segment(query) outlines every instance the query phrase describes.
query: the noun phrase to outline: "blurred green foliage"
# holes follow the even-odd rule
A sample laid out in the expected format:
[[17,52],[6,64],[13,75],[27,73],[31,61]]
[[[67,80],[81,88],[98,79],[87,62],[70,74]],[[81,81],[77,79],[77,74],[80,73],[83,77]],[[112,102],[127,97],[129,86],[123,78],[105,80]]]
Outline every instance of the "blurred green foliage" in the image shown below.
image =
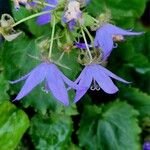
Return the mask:
[[139,149],[139,145],[138,143],[139,141],[138,136],[140,132],[140,129],[136,118],[138,114],[138,112],[134,110],[131,106],[123,102],[120,102],[116,100],[116,101],[107,105],[99,106],[101,107],[95,106],[86,106],[85,110],[82,115],[80,126],[78,134],[81,146],[88,150],[93,150],[91,149],[98,150],[104,149],[115,150],[126,150],[135,149],[135,150]]
[[14,150],[20,141],[22,136],[26,130],[29,126],[29,120],[26,114],[21,110],[20,110],[14,106],[14,105],[7,101],[8,102],[4,101],[6,102],[1,102],[0,107],[0,141],[0,145],[2,150]]
[[34,116],[31,120],[32,124],[31,125],[30,133],[36,149],[41,150],[51,149],[60,150],[65,150],[67,146],[67,144],[69,144],[71,140],[72,126],[72,121],[70,117],[69,116],[52,114],[50,117],[46,116],[37,116],[39,115]]

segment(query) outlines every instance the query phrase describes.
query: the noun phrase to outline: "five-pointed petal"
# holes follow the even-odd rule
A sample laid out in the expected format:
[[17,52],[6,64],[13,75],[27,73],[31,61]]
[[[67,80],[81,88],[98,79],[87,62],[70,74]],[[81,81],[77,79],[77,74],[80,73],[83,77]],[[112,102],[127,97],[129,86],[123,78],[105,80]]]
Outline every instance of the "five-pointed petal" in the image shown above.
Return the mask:
[[74,101],[75,102],[79,101],[82,97],[87,91],[90,88],[92,81],[96,81],[100,88],[105,92],[109,94],[113,94],[117,92],[118,90],[118,89],[111,79],[112,78],[113,78],[121,82],[126,83],[130,83],[128,82],[114,74],[105,68],[100,65],[96,64],[92,64],[87,66],[86,66],[81,73],[77,79],[76,79],[75,83],[77,83],[79,87],[76,92],[76,95]]
[[15,100],[19,100],[21,99],[29,93],[39,84],[43,81],[47,82],[46,83],[46,90],[51,92],[56,99],[57,99],[65,105],[68,105],[69,103],[68,95],[67,90],[65,84],[74,89],[77,89],[77,85],[70,80],[59,70],[55,64],[49,63],[44,62],[39,65],[26,75],[17,80],[9,82],[13,84],[14,84],[19,82],[23,80],[27,80],[26,81],[21,90],[18,94]]

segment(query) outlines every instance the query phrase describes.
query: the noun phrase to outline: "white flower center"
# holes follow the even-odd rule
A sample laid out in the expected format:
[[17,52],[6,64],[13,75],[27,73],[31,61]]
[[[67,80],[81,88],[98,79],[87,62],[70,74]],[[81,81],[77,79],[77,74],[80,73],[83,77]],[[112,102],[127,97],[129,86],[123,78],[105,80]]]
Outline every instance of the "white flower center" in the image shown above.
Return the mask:
[[76,1],[73,1],[69,2],[67,9],[67,11],[66,11],[64,16],[67,20],[67,22],[71,21],[73,19],[78,19],[79,18],[81,13],[80,8],[80,3]]

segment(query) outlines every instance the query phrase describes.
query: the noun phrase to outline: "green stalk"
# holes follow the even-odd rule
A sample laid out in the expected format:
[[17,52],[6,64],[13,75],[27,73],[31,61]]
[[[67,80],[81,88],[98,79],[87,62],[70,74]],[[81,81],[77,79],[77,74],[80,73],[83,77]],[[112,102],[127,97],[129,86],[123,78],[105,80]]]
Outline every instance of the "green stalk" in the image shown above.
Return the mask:
[[85,34],[81,26],[81,30],[83,37],[87,50],[87,51],[89,55],[90,60],[92,63],[92,56],[89,48],[88,45]]
[[91,18],[97,23],[99,23],[99,21],[93,17]]
[[54,39],[53,41],[54,38],[55,28],[56,21],[54,16],[53,21],[52,32],[51,36],[51,40],[49,41],[51,41],[49,49],[49,54],[48,56],[51,60],[52,51],[53,43]]
[[24,18],[17,22],[12,25],[12,28],[26,21],[39,16],[41,15],[50,13],[52,11],[45,11],[43,12],[38,13],[28,16],[29,17]]
[[87,33],[90,39],[92,46],[93,44],[93,38],[89,31],[88,30],[84,25],[83,27],[84,31]]

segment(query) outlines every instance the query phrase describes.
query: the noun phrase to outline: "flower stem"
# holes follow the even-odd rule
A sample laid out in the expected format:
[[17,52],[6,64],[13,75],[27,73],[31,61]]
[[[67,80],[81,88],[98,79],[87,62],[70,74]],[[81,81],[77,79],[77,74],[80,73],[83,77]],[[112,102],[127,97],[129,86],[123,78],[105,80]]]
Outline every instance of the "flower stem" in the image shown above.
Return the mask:
[[72,69],[60,63],[55,61],[54,63],[59,66],[69,70],[70,70]]
[[45,14],[52,12],[50,11],[45,11],[43,12],[37,13],[29,16],[25,18],[24,18],[17,22],[12,25],[12,28],[26,21],[39,16]]
[[88,34],[88,35],[90,39],[92,45],[93,43],[93,37],[92,36],[86,27],[87,26],[83,26],[84,31]]
[[49,53],[48,57],[51,59],[52,52],[53,42],[54,40],[52,39],[54,39],[55,27],[56,22],[55,17],[54,15],[53,21],[52,32],[50,42],[51,40],[49,49]]
[[90,60],[92,63],[92,56],[87,42],[85,34],[81,26],[81,30],[83,37],[87,50],[87,51],[89,55]]
[[65,53],[64,51],[59,58],[58,61],[58,62],[61,61]]
[[99,21],[93,17],[91,18],[97,23],[99,23]]
[[32,1],[38,4],[47,6],[55,8],[56,6],[57,5],[52,5],[48,3],[37,1],[39,0],[34,0]]

